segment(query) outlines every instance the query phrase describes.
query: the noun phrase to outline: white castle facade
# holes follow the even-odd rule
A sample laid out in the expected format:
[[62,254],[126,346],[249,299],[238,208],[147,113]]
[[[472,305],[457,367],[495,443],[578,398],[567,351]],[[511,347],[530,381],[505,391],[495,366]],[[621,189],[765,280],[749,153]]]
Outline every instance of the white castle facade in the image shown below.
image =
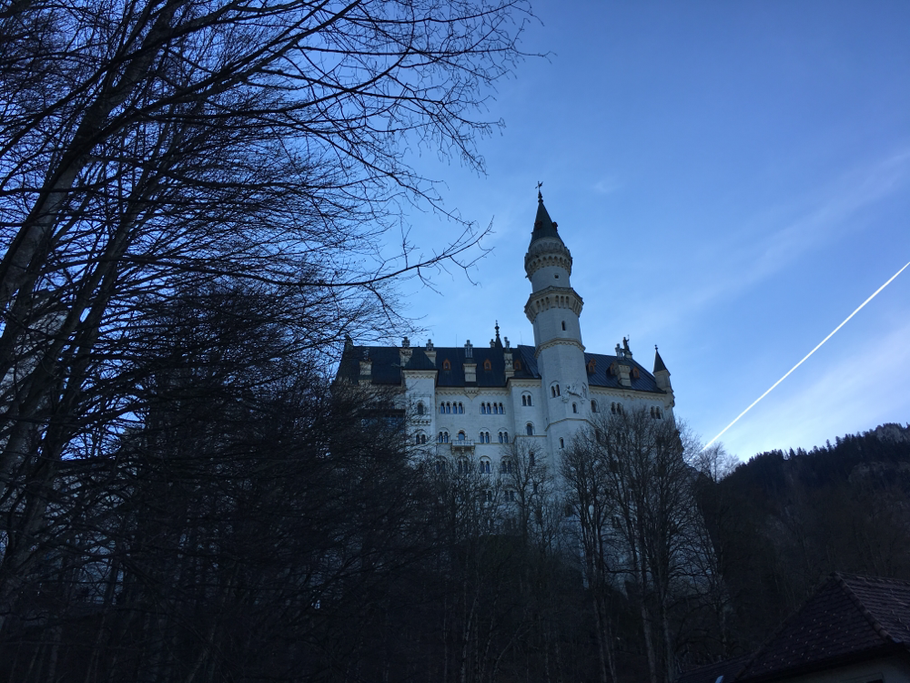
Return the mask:
[[589,353],[583,344],[580,320],[584,301],[571,286],[572,257],[549,215],[539,193],[537,213],[524,265],[532,289],[524,310],[534,329],[534,346],[511,346],[500,339],[498,326],[489,347],[473,347],[469,341],[462,347],[411,346],[406,337],[400,347],[346,345],[337,379],[357,385],[390,387],[401,397],[395,403],[405,412],[411,442],[453,462],[470,461],[487,474],[507,469],[513,444],[522,444],[548,460],[558,471],[562,453],[578,432],[591,425],[596,414],[643,408],[655,419],[672,419],[674,397],[669,372],[656,350],[651,373],[633,359],[627,340],[616,346],[613,354]]

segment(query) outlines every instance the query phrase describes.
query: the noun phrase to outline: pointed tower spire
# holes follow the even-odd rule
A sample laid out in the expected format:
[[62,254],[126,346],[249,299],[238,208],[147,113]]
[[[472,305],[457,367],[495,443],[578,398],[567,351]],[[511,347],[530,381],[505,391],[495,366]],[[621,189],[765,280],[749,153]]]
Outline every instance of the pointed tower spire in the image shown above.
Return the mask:
[[656,373],[662,371],[669,372],[664,363],[659,353],[657,345],[655,345],[655,355],[653,373]]
[[531,239],[531,243],[539,239],[546,238],[554,238],[562,242],[557,230],[558,225],[551,219],[543,202],[542,194],[539,189],[542,183],[538,183],[538,207]]
[[670,380],[670,373],[660,355],[656,345],[655,346],[655,356],[653,373],[656,383],[659,388],[672,394],[672,388]]
[[502,348],[502,342],[500,336],[500,328],[498,324],[498,319],[495,323],[495,348]]

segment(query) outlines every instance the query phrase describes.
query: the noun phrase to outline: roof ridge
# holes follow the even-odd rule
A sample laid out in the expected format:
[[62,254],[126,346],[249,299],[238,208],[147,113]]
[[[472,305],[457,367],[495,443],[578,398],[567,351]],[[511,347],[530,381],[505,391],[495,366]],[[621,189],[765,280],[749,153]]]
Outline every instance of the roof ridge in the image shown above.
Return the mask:
[[821,586],[817,584],[815,589],[806,597],[800,603],[789,615],[780,622],[778,626],[762,643],[748,660],[737,672],[733,679],[737,680],[751,668],[753,664],[768,650],[770,645],[781,635],[786,628],[806,607],[809,600],[819,594],[830,581],[834,578],[830,576]]
[[869,610],[849,585],[846,580],[848,576],[852,580],[861,581],[869,584],[869,577],[854,575],[845,575],[839,572],[834,572],[832,576],[845,592],[853,604],[867,620],[878,635],[885,640],[899,644],[903,642],[896,639],[889,632]]

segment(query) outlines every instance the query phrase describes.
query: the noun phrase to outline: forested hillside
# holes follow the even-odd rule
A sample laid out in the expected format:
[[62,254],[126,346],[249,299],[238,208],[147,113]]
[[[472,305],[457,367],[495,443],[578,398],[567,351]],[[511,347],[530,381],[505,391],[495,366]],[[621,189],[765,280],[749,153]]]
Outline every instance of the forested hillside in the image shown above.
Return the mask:
[[756,646],[779,622],[795,609],[829,572],[836,571],[908,579],[910,575],[910,427],[888,424],[860,435],[846,436],[811,450],[770,451],[756,455],[719,482],[705,489],[701,500],[730,598],[731,610],[728,637],[734,651],[745,652]]

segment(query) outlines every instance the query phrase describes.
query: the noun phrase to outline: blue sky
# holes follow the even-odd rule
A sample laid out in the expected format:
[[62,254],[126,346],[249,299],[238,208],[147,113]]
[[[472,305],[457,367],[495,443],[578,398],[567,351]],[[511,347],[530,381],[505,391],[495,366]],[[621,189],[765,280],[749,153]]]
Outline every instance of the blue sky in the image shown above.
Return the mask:
[[[536,182],[542,180],[545,202],[575,260],[572,284],[586,302],[581,321],[586,348],[607,353],[627,334],[636,358],[650,368],[656,343],[672,374],[678,414],[708,441],[784,374],[910,258],[910,2],[578,2],[535,4],[540,22],[530,26],[522,46],[529,52],[551,52],[550,58],[525,60],[510,80],[500,83],[487,115],[505,120],[506,127],[481,143],[488,173],[483,178],[430,152],[415,159],[420,172],[442,181],[446,207],[495,230],[485,245],[493,250],[469,272],[472,283],[456,270],[435,278],[439,293],[405,283],[406,313],[427,331],[414,340],[446,345],[489,342],[495,319],[513,343],[532,343],[533,334],[522,310],[530,289],[522,264],[536,208]],[[910,272],[909,268],[721,439],[730,452],[743,459],[770,448],[810,447],[887,422],[910,422]],[[427,247],[456,229],[439,216],[414,213],[412,240]]]

